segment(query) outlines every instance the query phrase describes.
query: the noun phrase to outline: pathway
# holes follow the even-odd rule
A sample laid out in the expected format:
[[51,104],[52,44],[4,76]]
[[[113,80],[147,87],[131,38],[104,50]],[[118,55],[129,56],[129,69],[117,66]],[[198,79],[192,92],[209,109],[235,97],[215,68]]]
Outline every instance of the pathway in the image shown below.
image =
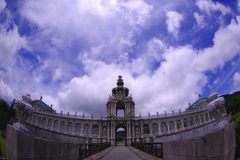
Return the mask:
[[102,158],[100,159],[103,160],[142,160],[142,158],[141,158],[137,155],[131,150],[127,147],[122,145],[120,145],[113,148],[113,149]]
[[104,160],[150,160],[148,159],[155,160],[163,160],[160,158],[158,158],[154,156],[148,154],[135,148],[131,146],[128,146],[120,145],[118,146],[112,146],[96,154],[86,158],[83,160],[99,160],[97,159]]

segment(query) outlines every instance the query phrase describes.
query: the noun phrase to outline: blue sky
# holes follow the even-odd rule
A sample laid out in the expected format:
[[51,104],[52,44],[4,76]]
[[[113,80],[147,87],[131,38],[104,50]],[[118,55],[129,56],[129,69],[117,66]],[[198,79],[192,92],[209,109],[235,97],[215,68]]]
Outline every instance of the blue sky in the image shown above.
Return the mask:
[[9,0],[0,0],[0,97],[9,103],[14,99],[20,99],[23,94],[30,94],[33,99],[38,99],[43,95],[43,101],[49,105],[53,104],[53,108],[59,112],[82,113],[98,115],[106,113],[106,103],[112,88],[116,86],[117,76],[122,74],[126,87],[128,87],[136,104],[136,114],[147,115],[148,111],[152,114],[168,112],[183,110],[198,99],[199,94],[206,98],[212,90],[222,95],[240,91],[240,2],[235,0],[223,1],[199,0],[193,1],[181,0],[177,1],[161,0],[146,1],[142,0],[116,1],[85,0],[59,1],[37,0],[36,1],[24,0],[13,1]]

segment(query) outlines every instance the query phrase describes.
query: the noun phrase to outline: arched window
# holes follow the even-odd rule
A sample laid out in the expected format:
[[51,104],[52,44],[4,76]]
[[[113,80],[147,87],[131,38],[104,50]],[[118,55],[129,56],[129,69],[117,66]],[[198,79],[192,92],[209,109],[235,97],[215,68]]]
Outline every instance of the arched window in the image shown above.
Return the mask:
[[199,124],[200,122],[199,117],[197,115],[195,118],[196,124]]
[[182,124],[180,120],[177,120],[176,124],[177,122],[177,129],[181,129],[182,128]]
[[38,124],[40,127],[41,123],[41,117],[38,117]]
[[158,126],[155,122],[153,125],[152,123],[152,133],[154,134],[158,133]]
[[51,128],[52,126],[52,120],[50,118],[48,121],[48,125],[47,123],[48,128]]
[[67,132],[72,132],[72,129],[73,125],[70,121],[67,125]]
[[205,113],[205,120],[208,121],[209,119],[209,117],[207,113]]
[[60,129],[61,131],[65,131],[65,122],[63,120],[60,124]]
[[175,129],[175,125],[173,121],[171,121],[169,122],[170,130],[171,131],[173,131]]
[[80,130],[81,126],[78,122],[75,126],[75,133],[80,134]]
[[34,124],[36,124],[36,116],[34,116],[33,121]]
[[42,121],[42,127],[45,127],[46,125],[46,121],[45,117]]
[[149,134],[149,125],[148,124],[144,124],[143,127],[143,134]]
[[183,120],[184,126],[184,128],[188,127],[188,120],[186,118]]
[[201,121],[202,124],[204,121],[204,116],[202,114],[200,117]]
[[94,125],[92,129],[92,135],[99,135],[99,126],[98,125]]
[[162,122],[161,125],[161,132],[167,132],[168,131],[167,126],[165,122]]
[[89,130],[90,128],[88,124],[85,124],[84,127],[84,133],[85,135],[89,134]]
[[194,120],[191,116],[190,118],[190,126],[193,126],[194,124]]
[[29,119],[29,123],[33,122],[32,121],[32,116],[30,114]]
[[54,129],[57,130],[58,130],[58,121],[56,119],[54,122]]

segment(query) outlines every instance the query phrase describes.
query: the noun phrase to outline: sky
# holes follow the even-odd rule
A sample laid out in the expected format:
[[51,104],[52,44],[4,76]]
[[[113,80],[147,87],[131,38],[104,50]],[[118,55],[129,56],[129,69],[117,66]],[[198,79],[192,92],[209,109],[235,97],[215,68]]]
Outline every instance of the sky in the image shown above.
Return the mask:
[[122,75],[124,82],[124,86],[129,88],[129,92],[135,103],[135,113],[143,115],[152,114],[183,110],[198,99],[200,94],[204,97],[208,97],[211,91],[217,92],[221,95],[233,93],[240,90],[240,1],[234,0],[223,0],[219,1],[205,0],[150,0],[65,0],[34,0],[0,0],[0,98],[9,103],[14,99],[21,99],[21,95],[30,94],[33,100],[38,100],[42,95],[43,101],[58,112],[89,115],[93,114],[97,116],[101,114],[106,115],[106,103],[113,87],[116,87],[118,76]]

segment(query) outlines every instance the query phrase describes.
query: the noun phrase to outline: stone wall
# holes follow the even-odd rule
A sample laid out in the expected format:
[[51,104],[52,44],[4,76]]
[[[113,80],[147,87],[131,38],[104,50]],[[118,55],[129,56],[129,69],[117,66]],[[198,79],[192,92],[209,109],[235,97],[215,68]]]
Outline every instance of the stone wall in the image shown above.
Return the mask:
[[10,125],[8,125],[7,128],[7,145],[6,143],[7,151],[7,158],[10,160],[44,160],[42,159],[51,160],[74,160],[78,159],[79,153],[78,148],[78,144],[59,142],[44,139],[38,138],[18,130],[17,130]]
[[26,124],[26,126],[28,129],[28,134],[32,135],[32,136],[44,139],[46,139],[60,142],[73,143],[86,143],[86,137],[73,135],[61,133],[52,131],[35,126],[28,124]]
[[164,143],[163,144],[163,159],[166,160],[172,160],[176,159],[181,160],[228,160],[234,160],[235,152],[235,128],[233,123],[229,123],[225,127],[208,134],[200,138],[192,139],[193,140],[179,141],[175,141]]

